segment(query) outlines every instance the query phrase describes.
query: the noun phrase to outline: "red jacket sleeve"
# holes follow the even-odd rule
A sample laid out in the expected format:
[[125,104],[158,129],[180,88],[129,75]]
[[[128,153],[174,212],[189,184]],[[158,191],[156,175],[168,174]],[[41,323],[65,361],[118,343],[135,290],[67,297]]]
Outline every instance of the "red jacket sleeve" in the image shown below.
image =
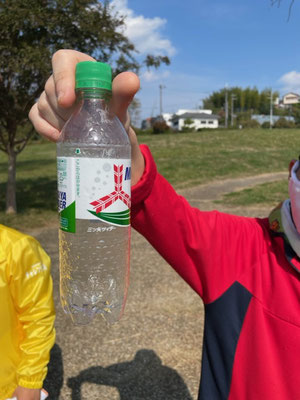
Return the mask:
[[263,251],[265,231],[262,220],[250,218],[234,216],[214,211],[204,212],[190,206],[184,198],[176,193],[170,184],[158,173],[152,156],[147,146],[141,145],[146,165],[144,174],[140,181],[132,188],[132,226],[145,237],[164,258],[203,299],[206,304],[213,301],[221,295],[240,275],[249,270],[259,258]]

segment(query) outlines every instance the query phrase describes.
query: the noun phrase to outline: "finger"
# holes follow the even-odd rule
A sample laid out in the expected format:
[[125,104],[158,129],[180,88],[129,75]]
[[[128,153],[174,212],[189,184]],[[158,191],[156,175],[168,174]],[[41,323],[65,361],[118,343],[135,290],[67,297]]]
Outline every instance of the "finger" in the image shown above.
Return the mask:
[[37,107],[39,112],[39,116],[55,128],[61,131],[66,121],[66,119],[61,118],[56,109],[52,107],[49,99],[47,95],[44,91],[41,95],[37,103]]
[[128,108],[135,95],[140,87],[140,83],[139,79],[135,73],[129,72],[124,72],[120,74],[113,80],[112,89],[113,94],[112,99],[112,108],[115,113],[128,131],[129,128],[129,123]]
[[[72,113],[75,107],[76,106],[66,108],[62,107],[60,107],[56,93],[55,84],[53,74],[47,81],[45,87],[45,89],[46,99],[53,112],[57,114],[59,118],[65,121],[68,120]],[[39,108],[43,115],[45,116],[45,112]]]
[[53,76],[55,85],[56,95],[58,99],[58,104],[62,107],[68,108],[74,103],[75,99],[75,70],[77,62],[86,61],[96,61],[91,57],[83,53],[78,52],[74,50],[59,50],[53,55],[52,60]]
[[31,121],[35,129],[39,134],[43,136],[49,140],[54,141],[54,142],[58,140],[60,136],[60,131],[46,121],[39,112],[38,108],[37,103],[31,108],[29,115],[29,118]]

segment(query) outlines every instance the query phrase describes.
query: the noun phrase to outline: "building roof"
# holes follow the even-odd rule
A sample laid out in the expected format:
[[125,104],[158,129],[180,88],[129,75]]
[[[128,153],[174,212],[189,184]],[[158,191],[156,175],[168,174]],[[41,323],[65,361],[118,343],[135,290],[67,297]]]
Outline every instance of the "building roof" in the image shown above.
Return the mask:
[[291,96],[292,95],[298,98],[300,97],[300,95],[296,93],[292,92],[290,92],[288,93],[284,95],[283,96],[284,99],[286,96]]
[[219,118],[217,115],[204,113],[186,112],[186,113],[178,115],[175,114],[172,119],[172,121],[175,121],[181,119],[199,119],[214,120],[218,120]]
[[178,109],[178,111],[174,114],[179,115],[181,115],[187,113],[195,113],[199,114],[203,113],[211,115],[212,114],[212,110],[206,109]]

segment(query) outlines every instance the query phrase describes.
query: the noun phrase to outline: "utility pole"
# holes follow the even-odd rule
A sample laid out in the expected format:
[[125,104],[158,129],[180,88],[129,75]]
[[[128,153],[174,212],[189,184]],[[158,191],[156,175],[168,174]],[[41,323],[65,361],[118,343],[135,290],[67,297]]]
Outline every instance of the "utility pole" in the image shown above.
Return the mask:
[[233,94],[231,94],[231,127],[233,127],[234,117],[234,100],[236,100],[236,96]]
[[270,129],[272,129],[273,121],[273,97],[272,90],[271,88],[270,95]]
[[151,111],[151,119],[152,119],[154,115],[154,111],[156,107],[156,101],[157,100],[153,101],[153,105]]
[[225,128],[228,128],[228,95],[227,86],[225,86]]
[[160,95],[160,115],[161,117],[163,113],[162,100],[162,90],[167,87],[161,84],[159,85]]

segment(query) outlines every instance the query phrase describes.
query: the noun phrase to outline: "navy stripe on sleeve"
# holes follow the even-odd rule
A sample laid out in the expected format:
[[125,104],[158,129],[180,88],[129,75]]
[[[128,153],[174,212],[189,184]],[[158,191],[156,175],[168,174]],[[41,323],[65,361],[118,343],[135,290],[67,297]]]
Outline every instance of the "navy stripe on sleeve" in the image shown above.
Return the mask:
[[224,400],[228,399],[230,388],[234,358],[238,341],[243,323],[252,295],[245,287],[236,281],[222,296],[213,302],[205,305],[205,322],[203,348],[201,380],[198,400]]

